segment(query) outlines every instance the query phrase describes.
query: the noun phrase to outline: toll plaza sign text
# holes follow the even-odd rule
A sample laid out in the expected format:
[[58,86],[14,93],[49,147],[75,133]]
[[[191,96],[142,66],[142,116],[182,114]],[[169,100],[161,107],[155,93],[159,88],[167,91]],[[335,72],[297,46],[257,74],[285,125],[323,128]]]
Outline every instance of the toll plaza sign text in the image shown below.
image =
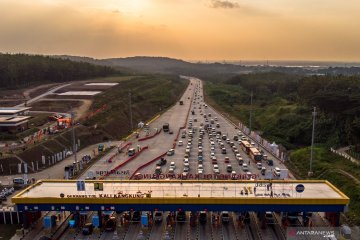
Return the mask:
[[67,198],[103,198],[101,199],[108,198],[112,198],[110,199],[119,198],[127,199],[140,198],[150,198],[152,194],[148,193],[143,193],[139,192],[134,194],[131,194],[119,192],[120,193],[112,194],[97,194],[99,195],[93,194],[78,194],[66,195]]

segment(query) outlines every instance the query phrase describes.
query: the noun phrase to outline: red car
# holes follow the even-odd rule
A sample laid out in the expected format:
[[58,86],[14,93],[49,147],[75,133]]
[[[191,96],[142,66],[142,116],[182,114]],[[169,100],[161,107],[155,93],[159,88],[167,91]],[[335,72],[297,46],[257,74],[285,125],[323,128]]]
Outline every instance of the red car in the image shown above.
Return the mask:
[[225,162],[226,163],[230,163],[230,161],[229,157],[225,157],[224,163]]

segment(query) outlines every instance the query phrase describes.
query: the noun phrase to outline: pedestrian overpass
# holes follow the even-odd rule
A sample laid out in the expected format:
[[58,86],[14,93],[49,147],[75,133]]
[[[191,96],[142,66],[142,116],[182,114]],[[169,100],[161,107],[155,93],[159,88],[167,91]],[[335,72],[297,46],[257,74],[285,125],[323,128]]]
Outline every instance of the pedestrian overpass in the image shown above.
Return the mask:
[[244,180],[212,180],[88,180],[84,181],[68,180],[40,180],[19,193],[11,199],[19,211],[126,211],[133,210],[152,211],[156,210],[163,211],[176,211],[180,210],[187,211],[236,211],[240,212],[249,211],[261,212],[268,211],[291,212],[344,212],[349,202],[349,198],[329,182],[322,180]]

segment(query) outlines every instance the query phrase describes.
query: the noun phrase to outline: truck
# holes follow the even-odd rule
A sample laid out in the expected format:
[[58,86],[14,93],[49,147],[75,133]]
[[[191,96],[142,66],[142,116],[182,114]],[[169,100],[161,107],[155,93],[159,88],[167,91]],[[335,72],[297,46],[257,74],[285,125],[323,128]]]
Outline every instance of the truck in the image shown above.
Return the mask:
[[279,179],[283,180],[287,178],[288,178],[288,169],[280,169],[280,174]]
[[164,132],[168,132],[169,130],[169,123],[164,123],[163,126],[163,130]]

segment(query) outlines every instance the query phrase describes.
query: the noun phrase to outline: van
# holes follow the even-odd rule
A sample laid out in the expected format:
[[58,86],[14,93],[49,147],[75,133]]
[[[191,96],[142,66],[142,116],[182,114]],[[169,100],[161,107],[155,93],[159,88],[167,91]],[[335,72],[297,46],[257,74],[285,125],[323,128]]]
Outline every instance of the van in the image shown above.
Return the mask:
[[261,170],[261,174],[264,175],[265,175],[266,169],[266,167],[262,167]]
[[265,220],[267,224],[274,224],[274,220],[272,212],[266,212],[265,215]]
[[351,237],[352,233],[351,228],[349,226],[345,225],[341,225],[340,230],[340,236],[344,239],[352,239]]
[[135,155],[136,152],[134,148],[130,148],[128,151],[128,156],[132,156]]
[[114,231],[116,228],[116,219],[115,217],[111,217],[106,221],[105,226],[105,231]]
[[154,215],[154,219],[155,223],[159,223],[162,222],[163,218],[163,216],[162,212],[158,211],[156,211]]
[[167,153],[168,156],[171,156],[175,154],[175,150],[174,149],[170,149]]
[[274,175],[278,177],[280,176],[280,168],[276,167],[275,168],[273,171]]
[[26,181],[22,178],[14,178],[13,181],[14,184],[21,185],[25,185],[26,183]]
[[155,170],[155,174],[158,174],[156,175],[161,174],[162,171],[160,166],[157,166]]
[[221,213],[221,217],[222,223],[229,223],[230,219],[230,216],[228,211],[224,211]]
[[204,211],[200,211],[199,216],[199,221],[201,224],[205,224],[207,220],[207,213]]
[[245,163],[243,163],[242,166],[242,170],[246,172],[247,170],[248,172],[248,165]]
[[82,231],[83,235],[91,235],[93,231],[93,224],[91,223],[87,223],[83,226]]
[[221,173],[220,172],[219,168],[217,164],[216,164],[214,165],[213,166],[213,170],[215,174]]
[[183,211],[178,211],[178,212],[176,216],[176,221],[179,222],[185,222],[186,220],[186,213]]
[[263,163],[259,162],[255,165],[257,165],[257,169],[260,170],[262,169],[262,164]]

